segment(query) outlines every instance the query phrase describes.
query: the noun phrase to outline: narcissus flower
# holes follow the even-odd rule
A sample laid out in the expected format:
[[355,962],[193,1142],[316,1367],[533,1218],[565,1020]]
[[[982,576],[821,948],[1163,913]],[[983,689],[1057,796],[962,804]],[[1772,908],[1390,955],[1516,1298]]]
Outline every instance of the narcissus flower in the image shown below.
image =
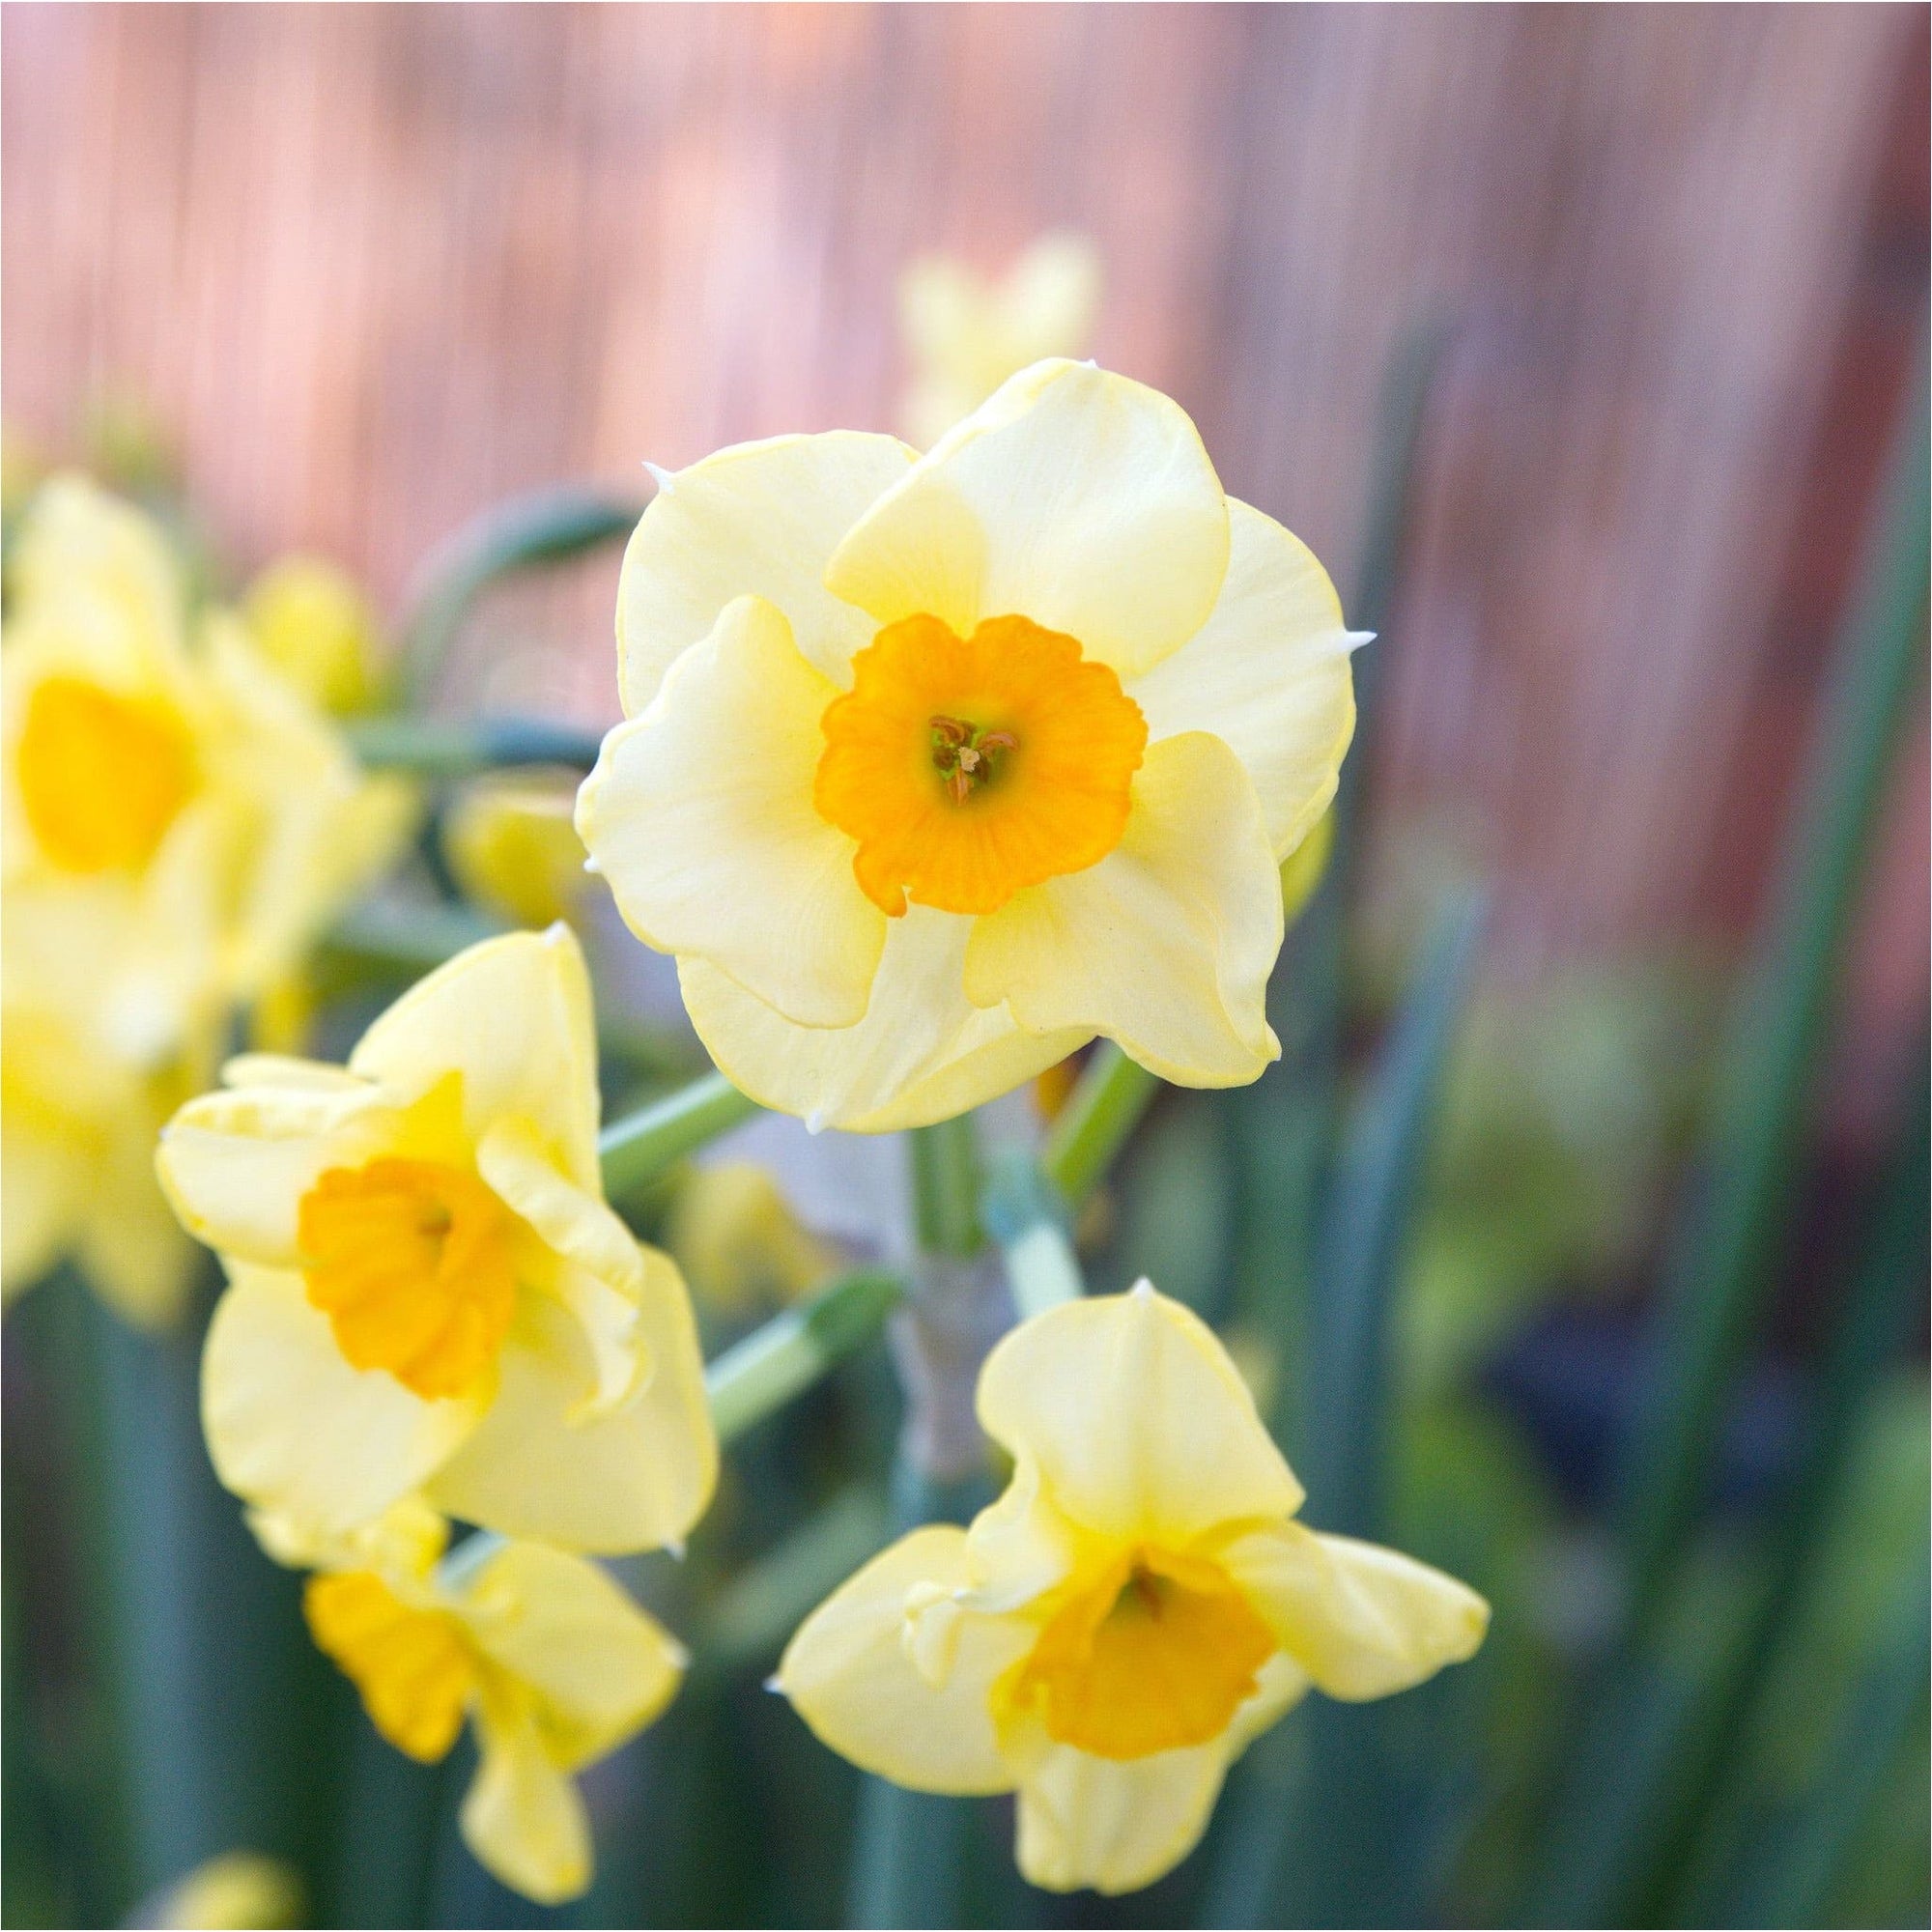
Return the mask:
[[380,1569],[338,1568],[308,1580],[304,1607],[313,1639],[355,1684],[372,1723],[390,1744],[420,1762],[439,1762],[450,1750],[467,1716],[475,1725],[480,1764],[459,1813],[463,1837],[474,1855],[500,1881],[539,1903],[552,1904],[582,1894],[593,1876],[589,1822],[571,1776],[652,1722],[676,1692],[687,1660],[682,1648],[594,1563],[549,1548],[491,1540],[477,1558],[466,1547],[441,1567],[395,1564]]
[[[182,1245],[135,1236],[164,1219],[147,1159],[128,1156],[133,1122],[205,1085],[231,1008],[259,998],[290,972],[318,930],[402,843],[413,807],[406,786],[364,777],[332,728],[257,655],[237,618],[217,611],[192,618],[181,569],[157,527],[141,513],[71,475],[46,484],[28,506],[9,566],[0,793],[7,942],[0,980],[7,1060],[29,1063],[6,1087],[7,1287],[26,1286],[63,1248],[81,1247],[100,1288],[136,1320],[163,1321],[180,1295]],[[112,1220],[129,1232],[121,1241],[100,1232]]]
[[184,1106],[162,1136],[158,1171],[185,1227],[219,1251],[231,1284],[212,1322],[203,1368],[203,1415],[212,1457],[225,1484],[257,1508],[326,1534],[350,1533],[416,1490],[448,1514],[504,1532],[583,1549],[619,1552],[675,1542],[696,1520],[711,1493],[717,1463],[691,1309],[674,1264],[638,1242],[603,1201],[596,1145],[599,1109],[590,987],[577,941],[563,927],[483,942],[429,976],[373,1025],[343,1067],[256,1054],[229,1064],[228,1088]]
[[755,1099],[819,1123],[873,1132],[944,1119],[1019,1084],[1101,1034],[1167,1080],[1207,1087],[1252,1081],[1279,1049],[1264,1014],[1264,989],[1283,934],[1279,867],[1322,813],[1353,726],[1349,634],[1329,580],[1298,540],[1261,513],[1225,497],[1191,422],[1163,395],[1086,365],[1046,361],[1013,379],[923,459],[889,438],[838,433],[741,445],[666,479],[629,545],[618,599],[619,668],[626,713],[580,797],[578,826],[634,932],[677,958],[687,1009],[720,1067]]
[[349,714],[367,709],[378,696],[384,675],[376,616],[359,587],[341,568],[316,557],[295,554],[270,563],[249,584],[242,611],[259,651],[313,703],[330,713]]
[[584,870],[585,852],[573,822],[576,778],[534,770],[496,773],[469,782],[457,794],[443,819],[443,853],[460,886],[470,898],[514,923],[537,928],[575,915],[592,883]]
[[1016,1461],[1010,1488],[968,1528],[922,1527],[867,1565],[806,1622],[785,1652],[777,1682],[822,1741],[863,1767],[912,1788],[963,1795],[1018,1792],[1018,1862],[1029,1881],[1053,1889],[1132,1890],[1170,1870],[1200,1838],[1230,1762],[1313,1687],[1336,1698],[1367,1700],[1406,1689],[1475,1652],[1487,1629],[1488,1605],[1462,1583],[1386,1548],[1310,1531],[1292,1520],[1303,1497],[1221,1345],[1192,1314],[1143,1284],[1129,1294],[1074,1302],[1040,1315],[1009,1335],[986,1360],[978,1394],[981,1425]]
[[1100,283],[1100,264],[1095,246],[1082,235],[1062,233],[1041,237],[998,279],[987,279],[954,258],[929,255],[911,264],[901,276],[898,292],[901,330],[915,372],[901,410],[905,434],[918,445],[928,446],[995,391],[1009,378],[1044,357],[1079,357],[1089,351]]

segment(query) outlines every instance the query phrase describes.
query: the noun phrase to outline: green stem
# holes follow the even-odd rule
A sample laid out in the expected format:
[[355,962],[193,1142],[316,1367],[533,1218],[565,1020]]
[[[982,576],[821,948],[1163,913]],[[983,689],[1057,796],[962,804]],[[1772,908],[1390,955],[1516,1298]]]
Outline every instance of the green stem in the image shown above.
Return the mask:
[[913,1130],[910,1139],[917,1236],[920,1247],[929,1253],[964,1258],[978,1251],[981,1238],[978,1218],[980,1165],[976,1132],[971,1115],[965,1115]]
[[603,740],[594,732],[550,721],[510,718],[447,721],[400,716],[384,716],[346,722],[342,728],[359,761],[368,769],[405,772],[427,778],[451,779],[505,767],[559,764],[586,771],[596,763]]
[[716,1071],[698,1078],[673,1094],[608,1125],[600,1135],[599,1151],[606,1196],[615,1201],[639,1187],[679,1159],[758,1112],[757,1105]]
[[721,1443],[728,1444],[820,1378],[831,1368],[872,1337],[905,1292],[900,1277],[881,1270],[859,1270],[840,1278],[803,1306],[783,1312],[725,1351],[707,1368],[705,1380],[713,1420]]
[[1676,1249],[1658,1327],[1655,1381],[1624,1471],[1621,1518],[1631,1581],[1632,1632],[1649,1628],[1678,1545],[1704,1492],[1719,1406],[1771,1283],[1795,1197],[1791,1182],[1811,1104],[1835,973],[1924,637],[1927,590],[1928,458],[1925,400],[1918,389],[1889,488],[1882,536],[1847,631],[1834,689],[1822,724],[1766,948],[1729,1033],[1708,1161],[1708,1194]]
[[420,702],[436,680],[450,646],[480,594],[502,577],[565,561],[630,533],[642,512],[639,504],[599,492],[565,486],[527,493],[497,504],[463,527],[432,555],[423,571],[424,586],[403,630],[399,684],[409,700]]
[[1064,1211],[1039,1165],[1022,1150],[1012,1150],[998,1161],[982,1204],[982,1219],[1002,1250],[1017,1312],[1023,1321],[1085,1294],[1083,1276],[1065,1223]]
[[1130,1059],[1117,1043],[1103,1040],[1095,1049],[1047,1136],[1040,1162],[1046,1174],[1071,1207],[1079,1208],[1093,1191],[1140,1121],[1160,1087],[1158,1078]]
[[1644,1923],[1653,1920],[1690,1869],[1700,1828],[1736,1811],[1751,1758],[1739,1742],[1750,1734],[1765,1688],[1779,1672],[1829,1546],[1826,1527],[1841,1518],[1859,1422],[1868,1393],[1903,1339],[1912,1311],[1922,1302],[1927,1266],[1928,1107],[1925,1044],[1921,1039],[1900,1137],[1866,1248],[1833,1339],[1796,1479],[1777,1509],[1768,1573],[1749,1617],[1706,1689],[1690,1733],[1662,1757],[1658,1812],[1639,1843],[1645,1869],[1636,1886]]

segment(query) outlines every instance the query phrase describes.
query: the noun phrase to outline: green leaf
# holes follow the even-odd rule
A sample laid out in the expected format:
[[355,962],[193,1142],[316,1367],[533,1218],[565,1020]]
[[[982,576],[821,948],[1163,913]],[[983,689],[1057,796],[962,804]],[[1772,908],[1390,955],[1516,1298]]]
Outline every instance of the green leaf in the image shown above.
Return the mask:
[[1927,599],[1928,448],[1923,388],[1915,398],[1889,486],[1881,538],[1852,616],[1817,741],[1766,943],[1728,1033],[1714,1129],[1704,1157],[1705,1191],[1675,1248],[1658,1323],[1653,1386],[1629,1454],[1621,1506],[1634,1632],[1654,1616],[1666,1572],[1705,1492],[1718,1408],[1772,1282],[1796,1196],[1791,1182],[1815,1094],[1815,1074],[1842,949],[1911,688],[1920,666]]
[[463,527],[431,556],[421,574],[422,586],[403,632],[398,684],[412,701],[420,704],[427,696],[454,639],[481,592],[505,576],[568,560],[597,547],[628,535],[641,515],[642,506],[599,491],[564,485],[536,491],[497,503]]

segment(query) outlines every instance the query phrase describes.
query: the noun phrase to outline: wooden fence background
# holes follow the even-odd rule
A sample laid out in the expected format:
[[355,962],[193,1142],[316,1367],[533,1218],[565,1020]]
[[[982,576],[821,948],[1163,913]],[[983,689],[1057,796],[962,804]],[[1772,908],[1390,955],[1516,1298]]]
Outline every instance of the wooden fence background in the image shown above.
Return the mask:
[[[637,485],[640,458],[676,466],[724,441],[794,428],[890,425],[899,381],[893,282],[910,255],[942,246],[996,266],[1048,225],[1092,232],[1107,263],[1100,359],[1174,391],[1198,416],[1229,487],[1290,522],[1349,582],[1359,536],[1376,390],[1395,345],[1432,320],[1454,330],[1426,439],[1420,522],[1389,660],[1377,781],[1384,827],[1449,826],[1502,880],[1501,959],[1522,965],[1688,940],[1735,944],[1754,913],[1921,319],[1927,268],[1925,8],[91,6],[4,9],[0,110],[4,410],[10,429],[57,453],[104,396],[152,408],[238,564],[298,543],[337,554],[393,608],[425,550],[499,493],[563,477]],[[1926,985],[1926,753],[1919,721],[1856,975],[1851,1067],[1884,1059],[1923,1016]],[[573,586],[509,602],[494,622],[501,662],[471,691],[601,720],[614,714],[608,557]]]

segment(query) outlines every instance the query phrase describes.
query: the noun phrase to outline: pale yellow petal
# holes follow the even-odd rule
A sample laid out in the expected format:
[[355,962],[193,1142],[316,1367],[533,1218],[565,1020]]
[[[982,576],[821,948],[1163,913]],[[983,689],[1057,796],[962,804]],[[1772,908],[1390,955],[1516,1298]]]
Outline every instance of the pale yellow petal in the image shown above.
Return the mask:
[[[493,1124],[477,1148],[477,1171],[499,1198],[528,1224],[559,1265],[541,1268],[542,1286],[557,1295],[581,1321],[596,1368],[595,1382],[571,1414],[575,1422],[609,1413],[630,1401],[652,1369],[637,1311],[645,1292],[646,1255],[624,1223],[598,1195],[580,1187],[560,1173],[528,1124],[510,1117]],[[670,1265],[664,1257],[652,1257],[661,1267]]]
[[299,1201],[325,1171],[372,1159],[400,1118],[375,1086],[359,1080],[348,1085],[249,1085],[201,1095],[184,1106],[162,1131],[155,1161],[161,1185],[184,1227],[199,1240],[243,1262],[292,1269],[299,1264],[297,1233]]
[[1311,829],[1333,795],[1341,763],[1352,736],[1355,717],[1350,653],[1367,638],[1346,629],[1335,589],[1315,555],[1285,527],[1244,503],[1230,499],[1232,553],[1219,598],[1206,623],[1181,647],[1129,686],[1129,695],[1143,708],[1151,741],[1197,730],[1211,732],[1232,747],[1255,786],[1277,859],[1287,858]]
[[1083,363],[1045,360],[1014,376],[872,506],[837,550],[825,576],[832,592],[865,609],[882,625],[926,611],[964,636],[983,618],[1015,613],[1078,639],[1085,653],[1130,678],[1148,670],[1195,633],[1212,611],[1230,556],[1228,514],[1217,478],[1194,426],[1178,405],[1151,388]]
[[854,841],[820,816],[813,805],[813,780],[824,744],[818,722],[839,689],[799,654],[782,611],[759,598],[746,597],[728,604],[709,635],[679,657],[647,713],[612,730],[580,796],[579,829],[634,933],[657,950],[704,959],[795,1022],[815,1027],[850,1027],[862,1020],[886,937],[887,918],[862,892],[853,871]]
[[826,564],[852,524],[909,468],[914,454],[891,437],[843,431],[812,436],[788,436],[726,448],[674,474],[665,475],[627,547],[618,591],[617,623],[620,688],[627,716],[636,717],[651,702],[670,663],[710,632],[724,607],[741,595],[759,595],[784,611],[805,659],[838,680],[854,652],[871,640],[875,625],[825,588]]
[[1024,1463],[1032,1462],[1053,1505],[1078,1524],[1109,1536],[1181,1544],[1233,1519],[1287,1517],[1299,1505],[1302,1492],[1256,1412],[1251,1395],[1217,1338],[1191,1311],[1142,1284],[1127,1294],[1092,1297],[1049,1310],[1010,1332],[992,1351],[981,1373],[977,1410],[987,1433]]
[[376,1021],[351,1055],[350,1070],[382,1084],[389,1097],[403,1104],[419,1098],[454,1071],[462,1075],[462,1120],[472,1142],[501,1116],[522,1117],[543,1136],[564,1172],[584,1187],[599,1187],[596,1149],[599,1105],[590,985],[580,946],[567,927],[556,925],[542,933],[512,933],[474,945],[424,979]]
[[554,1905],[582,1894],[592,1877],[592,1846],[587,1813],[572,1779],[547,1755],[530,1694],[492,1674],[483,1683],[476,1715],[480,1758],[479,1768],[460,1808],[462,1837],[479,1862],[502,1883],[541,1905]]
[[1077,1031],[1115,1037],[1132,1058],[1176,1085],[1225,1086],[1252,1082],[1280,1050],[1264,1014],[1265,988],[1283,935],[1280,873],[1263,827],[1253,788],[1226,745],[1198,731],[1152,746],[1134,782],[1132,812],[1120,845],[1096,865],[1017,894],[1002,910],[977,922],[965,962],[966,993],[978,1006],[996,1007],[1002,1000],[1028,1032]]
[[52,478],[36,493],[7,560],[11,622],[24,618],[57,625],[81,662],[111,678],[171,682],[180,675],[184,604],[180,572],[164,537],[153,518],[71,472]]
[[866,1017],[851,1029],[800,1028],[702,960],[680,960],[679,982],[694,1025],[721,1071],[762,1105],[804,1117],[810,1125],[880,1133],[951,1117],[1026,1081],[1091,1037],[1066,1030],[1031,1037],[1003,1009],[977,1009],[964,995],[964,963],[972,921],[916,905],[890,925]]
[[1017,1808],[1017,1859],[1022,1874],[1035,1886],[1059,1892],[1090,1888],[1109,1896],[1140,1889],[1165,1874],[1191,1851],[1205,1831],[1225,1776],[1228,1748],[1220,1742],[1126,1761],[1103,1759],[1065,1745],[1046,1744],[1029,1763],[1020,1785]]
[[500,1357],[497,1397],[473,1438],[440,1471],[428,1490],[431,1499],[450,1514],[503,1533],[588,1552],[614,1554],[678,1543],[708,1505],[717,1475],[717,1447],[703,1390],[702,1366],[688,1300],[669,1260],[647,1250],[639,1329],[650,1367],[648,1381],[627,1406],[595,1419],[571,1422],[595,1384],[596,1363],[577,1314],[550,1296],[526,1293]]
[[952,1525],[932,1525],[914,1531],[875,1557],[818,1607],[794,1635],[779,1666],[778,1685],[820,1741],[855,1764],[913,1789],[967,1795],[1009,1791],[1015,1781],[1000,1751],[988,1702],[993,1681],[1022,1656],[1037,1633],[1020,1619],[976,1615],[958,1617],[932,1678],[916,1667],[908,1638],[908,1601],[967,1587],[966,1533]]
[[687,1661],[685,1652],[605,1571],[586,1559],[535,1544],[512,1542],[482,1566],[458,1601],[457,1608],[473,1641],[491,1661],[532,1691],[549,1754],[562,1769],[575,1769],[607,1752],[656,1719],[676,1693]]
[[1462,1582],[1394,1550],[1343,1537],[1317,1534],[1294,1522],[1249,1531],[1216,1555],[1317,1687],[1330,1696],[1355,1701],[1387,1695],[1422,1682],[1445,1665],[1468,1659],[1482,1643],[1490,1617],[1487,1602]]
[[426,1480],[478,1423],[478,1404],[471,1400],[425,1402],[384,1370],[355,1371],[340,1354],[327,1318],[308,1303],[299,1275],[233,1264],[230,1286],[212,1321],[202,1363],[202,1415],[211,1457],[223,1483],[246,1502],[293,1519],[322,1535],[346,1533],[373,1520]]

